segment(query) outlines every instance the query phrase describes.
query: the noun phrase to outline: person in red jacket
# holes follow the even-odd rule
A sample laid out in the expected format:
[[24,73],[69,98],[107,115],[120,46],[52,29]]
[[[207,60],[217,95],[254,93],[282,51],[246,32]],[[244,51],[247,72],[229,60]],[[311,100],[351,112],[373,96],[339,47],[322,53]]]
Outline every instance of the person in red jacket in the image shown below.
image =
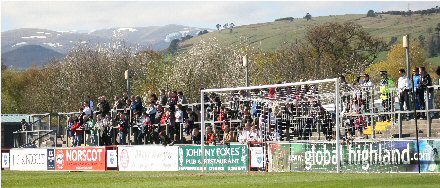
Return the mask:
[[217,121],[224,121],[221,123],[221,127],[224,132],[225,126],[224,120],[225,121],[227,117],[227,116],[225,112],[225,111],[224,107],[221,107],[220,110],[220,112],[217,118]]
[[205,144],[209,145],[210,144],[216,145],[215,144],[215,135],[212,131],[212,129],[209,125],[206,129],[206,139]]
[[71,128],[71,129],[74,133],[75,137],[74,141],[74,145],[72,146],[80,146],[83,142],[83,132],[82,127],[79,121],[78,117],[75,117],[74,119],[74,123],[72,127]]

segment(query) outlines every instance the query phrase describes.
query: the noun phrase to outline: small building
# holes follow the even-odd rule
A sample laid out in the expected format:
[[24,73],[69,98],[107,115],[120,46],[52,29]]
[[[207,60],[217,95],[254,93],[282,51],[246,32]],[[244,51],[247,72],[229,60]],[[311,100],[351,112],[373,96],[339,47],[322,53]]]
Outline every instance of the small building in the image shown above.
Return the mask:
[[1,114],[1,147],[4,148],[10,148],[14,147],[14,136],[13,132],[15,132],[21,129],[21,120],[24,119],[29,123],[30,119],[30,115],[28,114]]

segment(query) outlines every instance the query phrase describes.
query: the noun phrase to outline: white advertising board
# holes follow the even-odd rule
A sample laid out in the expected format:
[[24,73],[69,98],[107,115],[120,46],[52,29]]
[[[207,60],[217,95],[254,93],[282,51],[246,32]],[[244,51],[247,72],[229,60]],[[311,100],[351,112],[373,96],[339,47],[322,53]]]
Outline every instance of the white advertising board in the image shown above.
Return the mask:
[[263,148],[261,147],[250,147],[251,159],[251,167],[256,167],[260,168],[264,167],[264,155]]
[[178,171],[178,146],[118,146],[118,161],[119,171]]
[[1,164],[2,168],[9,168],[10,166],[9,153],[2,153],[2,157],[1,161],[2,160]]
[[115,150],[107,150],[107,167],[109,167],[113,168],[117,167],[117,151]]
[[10,170],[34,171],[46,171],[48,168],[47,162],[48,160],[47,153],[47,149],[41,149],[28,148],[24,149],[11,149],[10,152]]

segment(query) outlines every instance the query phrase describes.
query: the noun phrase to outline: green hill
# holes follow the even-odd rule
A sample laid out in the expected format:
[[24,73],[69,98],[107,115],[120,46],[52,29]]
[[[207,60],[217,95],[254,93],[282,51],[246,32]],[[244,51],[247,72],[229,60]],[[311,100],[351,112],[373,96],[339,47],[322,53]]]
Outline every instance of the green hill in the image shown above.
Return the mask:
[[[292,21],[278,21],[274,22],[245,25],[234,28],[232,32],[227,29],[213,32],[184,41],[180,45],[181,50],[184,50],[201,40],[212,37],[217,38],[221,45],[232,45],[240,43],[247,43],[254,47],[259,48],[265,51],[274,51],[286,44],[294,42],[303,38],[307,29],[312,26],[319,25],[328,22],[338,22],[353,21],[359,24],[373,36],[379,38],[388,44],[392,37],[397,37],[398,41],[402,41],[402,36],[409,33],[412,40],[417,39],[419,35],[424,35],[427,40],[430,34],[428,32],[430,27],[432,32],[436,32],[434,28],[440,23],[440,14],[435,14],[427,16],[415,15],[404,17],[404,16],[384,14],[376,17],[366,17],[366,14],[351,14],[349,15],[330,16],[320,17],[316,17],[309,21],[302,19],[295,19]],[[384,51],[382,58],[387,55]]]

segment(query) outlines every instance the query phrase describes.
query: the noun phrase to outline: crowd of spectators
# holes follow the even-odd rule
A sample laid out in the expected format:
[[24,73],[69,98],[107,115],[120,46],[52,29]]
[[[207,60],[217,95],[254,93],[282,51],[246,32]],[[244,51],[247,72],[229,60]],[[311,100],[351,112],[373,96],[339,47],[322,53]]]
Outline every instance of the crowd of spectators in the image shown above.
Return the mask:
[[[204,97],[204,103],[206,127],[205,134],[201,136],[200,109],[200,103],[191,104],[182,92],[161,90],[159,95],[151,94],[146,97],[136,96],[129,97],[125,92],[121,97],[114,96],[112,106],[105,96],[98,97],[98,103],[96,107],[90,96],[86,97],[83,105],[79,110],[79,115],[73,115],[69,120],[69,135],[75,138],[72,145],[79,146],[86,141],[92,145],[133,144],[155,144],[172,145],[176,143],[183,144],[200,144],[203,136],[205,143],[210,145],[223,144],[228,144],[232,142],[249,143],[260,143],[266,141],[289,141],[293,139],[304,140],[312,139],[314,132],[322,133],[327,140],[335,139],[335,114],[325,109],[322,104],[318,86],[312,84],[292,87],[281,87],[258,90],[241,91],[237,93],[206,93]],[[359,78],[351,85],[346,82],[344,76],[340,76],[342,92],[342,111],[344,115],[345,140],[350,140],[356,137],[362,137],[363,131],[368,125],[370,118],[361,114],[373,112],[372,94],[378,89],[382,104],[383,112],[389,112],[393,110],[393,97],[398,96],[401,110],[411,110],[412,102],[416,102],[417,109],[425,109],[425,100],[431,100],[433,90],[427,88],[433,84],[430,76],[424,67],[414,69],[413,79],[415,88],[410,88],[410,83],[403,69],[399,70],[401,76],[396,85],[388,76],[385,71],[381,72],[382,79],[376,86],[366,74]],[[390,120],[391,114],[386,114],[381,117],[384,122]],[[413,91],[416,95],[416,101],[411,101],[409,97]],[[425,118],[424,113],[419,113],[416,118]],[[425,99],[423,93],[428,90],[428,99]],[[405,117],[409,118],[409,112]]]
[[[121,97],[113,96],[113,107],[105,96],[98,97],[98,103],[95,109],[93,100],[88,95],[77,114],[70,117],[68,121],[68,135],[74,137],[73,146],[79,146],[84,143],[96,145],[128,144],[156,144],[171,145],[178,143],[200,144],[202,136],[204,136],[205,144],[213,145],[220,144],[228,144],[232,142],[249,143],[260,143],[264,141],[279,141],[283,139],[290,139],[289,135],[295,134],[298,139],[308,139],[311,135],[312,124],[317,123],[325,114],[325,110],[320,106],[319,97],[316,96],[318,88],[313,85],[305,85],[298,87],[274,88],[263,90],[256,90],[248,92],[243,91],[221,95],[214,93],[206,94],[204,98],[205,120],[211,123],[206,123],[205,135],[200,134],[200,103],[190,104],[183,92],[171,91],[167,93],[162,88],[159,95],[151,94],[147,97],[135,96],[129,97],[125,92]],[[283,131],[292,124],[297,124],[290,134],[284,136]],[[293,119],[293,116],[297,117],[307,115],[311,116],[302,120]],[[282,118],[282,114],[288,114]]]
[[[358,137],[364,137],[363,132],[371,122],[371,117],[362,114],[377,112],[381,112],[378,121],[390,121],[393,114],[397,111],[403,111],[403,113],[398,113],[403,119],[408,121],[413,118],[426,119],[426,113],[422,112],[415,114],[410,112],[415,105],[417,110],[423,110],[427,109],[427,102],[429,109],[433,109],[433,102],[434,90],[431,86],[433,85],[431,77],[424,67],[415,67],[412,73],[412,79],[408,78],[405,69],[398,70],[400,76],[396,84],[389,76],[387,71],[381,71],[380,74],[382,78],[379,83],[375,84],[371,81],[368,74],[362,75],[352,84],[347,83],[344,76],[340,76],[341,83],[341,87],[343,91],[342,100],[342,107],[344,115],[344,125],[346,129],[345,138]],[[381,103],[379,109],[374,106],[374,96],[373,92],[378,92]],[[397,108],[393,107],[395,102],[399,103]],[[434,114],[431,111],[429,114],[432,118]],[[428,98],[424,98],[426,90]],[[414,101],[412,97],[414,93]]]

